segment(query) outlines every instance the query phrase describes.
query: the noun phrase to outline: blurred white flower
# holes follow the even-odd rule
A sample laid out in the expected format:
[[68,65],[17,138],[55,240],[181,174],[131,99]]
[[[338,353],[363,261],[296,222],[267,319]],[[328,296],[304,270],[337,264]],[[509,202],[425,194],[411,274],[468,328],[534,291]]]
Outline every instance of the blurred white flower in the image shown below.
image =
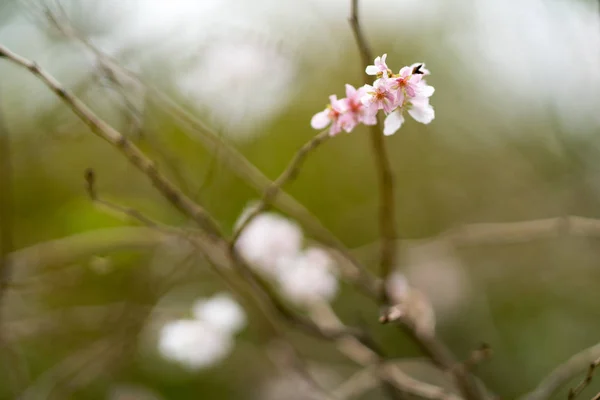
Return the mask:
[[192,308],[194,317],[199,320],[208,324],[215,329],[227,334],[233,334],[238,332],[243,329],[247,322],[245,312],[236,301],[228,294],[224,293],[220,293],[209,299],[202,299],[195,302]]
[[[263,213],[252,220],[239,237],[237,242],[236,247],[242,257],[256,269],[270,276],[274,274],[276,269],[277,263],[282,259],[293,257],[298,254],[301,248],[303,239],[303,235],[299,226],[293,222],[283,217],[273,213]],[[239,224],[246,218],[247,212],[242,214]]]
[[333,260],[324,250],[316,248],[309,248],[305,252],[296,254],[296,256],[280,260],[277,270],[277,279],[281,292],[292,301],[298,304],[307,305],[319,301],[331,301],[335,296],[338,289],[338,282],[333,270]]
[[211,366],[223,360],[230,352],[233,346],[233,341],[230,335],[223,334],[220,330],[216,329],[209,324],[203,321],[182,319],[169,322],[163,326],[160,332],[158,349],[163,356],[168,359],[179,363],[185,367],[194,370],[206,368]]

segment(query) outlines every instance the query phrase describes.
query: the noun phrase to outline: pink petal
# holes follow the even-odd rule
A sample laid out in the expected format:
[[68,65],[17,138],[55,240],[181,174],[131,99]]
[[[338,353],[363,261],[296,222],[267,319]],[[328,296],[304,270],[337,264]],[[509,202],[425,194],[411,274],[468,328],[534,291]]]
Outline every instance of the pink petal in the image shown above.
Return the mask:
[[411,67],[404,66],[399,72],[400,77],[405,78],[410,75],[411,75],[412,69]]
[[346,91],[346,97],[350,99],[351,98],[352,98],[356,95],[357,91],[352,85],[348,84],[345,85]]
[[384,132],[383,130],[384,135],[388,136],[393,134],[400,128],[404,121],[403,117],[400,110],[396,110],[387,116],[384,122]]

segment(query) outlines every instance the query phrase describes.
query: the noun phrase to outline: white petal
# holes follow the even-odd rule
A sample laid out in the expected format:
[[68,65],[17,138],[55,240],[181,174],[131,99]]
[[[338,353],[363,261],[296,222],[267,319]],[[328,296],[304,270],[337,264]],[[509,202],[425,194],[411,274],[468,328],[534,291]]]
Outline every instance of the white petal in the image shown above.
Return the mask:
[[421,103],[413,104],[413,107],[408,111],[412,118],[419,122],[424,124],[428,124],[434,119],[435,115],[433,107],[428,103]]
[[391,113],[385,118],[384,125],[384,135],[388,136],[393,134],[400,128],[404,121],[404,119],[400,111],[398,110]]
[[377,67],[374,65],[368,65],[370,66],[366,67],[365,71],[367,75],[376,75],[379,71],[378,67]]
[[209,299],[202,299],[195,302],[192,309],[193,314],[196,319],[207,323],[214,328],[226,334],[233,334],[241,330],[246,325],[246,316],[243,310],[237,302],[232,297],[225,293],[221,293]]
[[313,116],[311,120],[311,124],[312,128],[317,129],[322,129],[326,127],[330,122],[328,110],[324,110],[324,111],[318,113]]
[[428,97],[432,96],[435,90],[433,86],[425,85],[423,85],[418,87],[418,94],[419,96]]

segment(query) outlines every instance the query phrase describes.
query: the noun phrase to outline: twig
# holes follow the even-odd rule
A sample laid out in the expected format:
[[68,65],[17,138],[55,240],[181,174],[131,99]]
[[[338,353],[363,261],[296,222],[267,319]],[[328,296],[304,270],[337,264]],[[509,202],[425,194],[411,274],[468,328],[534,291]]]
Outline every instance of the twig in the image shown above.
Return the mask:
[[[381,278],[385,282],[395,266],[397,256],[396,251],[396,242],[397,234],[395,225],[396,221],[394,191],[394,178],[379,123],[370,127],[370,137],[378,175],[380,195],[379,214],[379,222],[381,235],[380,272]],[[369,84],[369,78],[363,71],[373,60],[372,53],[361,29],[358,12],[358,0],[351,0],[351,15],[349,20],[353,31],[362,61],[363,74],[365,83]],[[388,296],[385,283],[381,288],[380,296],[383,304],[389,306]]]
[[[396,243],[394,188],[393,176],[379,124],[371,127],[370,135],[378,172],[380,193],[380,204],[379,213],[381,236],[381,251],[380,264],[383,283],[381,291],[381,299],[384,306],[390,306],[385,282],[395,266],[397,256]],[[432,360],[445,369],[450,370],[455,363],[451,352],[438,340],[420,335],[412,327],[409,332],[412,337]],[[358,13],[358,0],[351,0],[351,13],[349,21],[361,56],[363,70],[373,61],[373,55],[361,28]],[[455,371],[454,376],[461,391],[466,398],[472,400],[482,399],[482,396],[467,372]],[[368,76],[363,72],[365,83],[369,83]]]
[[324,130],[314,137],[300,148],[286,168],[275,181],[270,184],[268,188],[264,191],[262,199],[248,216],[233,233],[231,241],[234,246],[240,235],[244,230],[252,221],[256,217],[261,213],[268,209],[280,192],[283,186],[290,181],[294,180],[297,176],[304,161],[309,153],[315,149],[330,137],[328,130]]
[[[360,365],[374,368],[374,373],[377,378],[391,384],[395,387],[406,393],[412,394],[422,398],[442,400],[462,400],[461,396],[456,396],[441,388],[415,379],[409,376],[405,373],[396,365],[392,362],[386,362],[381,354],[366,346],[358,341],[353,337],[345,336],[337,339],[336,343],[339,351]],[[331,328],[332,327],[339,329],[344,326],[327,303],[321,303],[313,306],[311,310],[311,317],[318,325]]]
[[580,381],[578,385],[570,389],[568,396],[568,400],[574,400],[591,382],[593,378],[594,373],[596,369],[600,364],[600,358],[599,358],[590,363],[587,373],[584,379]]
[[[98,59],[101,65],[113,74],[119,74],[137,82],[155,95],[161,103],[161,109],[165,109],[189,130],[194,130],[197,134],[193,138],[199,138],[207,149],[218,158],[242,179],[262,193],[268,190],[274,183],[251,163],[236,149],[224,142],[214,130],[181,106],[163,91],[144,80],[135,73],[120,65],[117,60],[102,51],[92,43],[77,32],[68,22],[65,16],[60,20],[46,9],[47,17],[63,35],[79,42]],[[364,292],[369,295],[375,295],[378,291],[379,285],[372,279],[361,279],[369,274],[365,267],[352,255],[341,241],[331,232],[304,206],[283,190],[279,190],[277,195],[272,200],[273,205],[300,222],[310,234],[324,244],[333,248],[356,270],[354,282]]]
[[139,211],[135,209],[118,205],[105,200],[99,197],[96,188],[96,175],[93,169],[87,168],[84,175],[86,184],[86,191],[93,202],[100,205],[104,206],[109,209],[125,215],[132,219],[140,222],[149,227],[158,228],[160,225]]
[[485,360],[489,359],[492,355],[493,351],[489,344],[483,342],[478,348],[472,351],[468,358],[461,363],[457,364],[453,369],[462,369],[466,371],[470,370]]
[[592,364],[598,365],[600,354],[600,343],[585,349],[569,358],[568,360],[558,366],[547,376],[543,379],[533,391],[521,397],[521,400],[545,400],[549,399],[562,387],[568,382],[587,368],[589,373]]
[[52,76],[33,62],[11,51],[4,46],[0,45],[0,56],[5,58],[17,65],[28,70],[37,77],[65,103],[69,106],[82,121],[87,124],[94,133],[111,144],[123,153],[130,162],[147,176],[155,187],[181,212],[192,219],[202,228],[212,235],[219,235],[220,229],[217,224],[205,210],[189,198],[159,172],[154,163],[149,159],[129,140],[99,117],[80,100],[69,92]]

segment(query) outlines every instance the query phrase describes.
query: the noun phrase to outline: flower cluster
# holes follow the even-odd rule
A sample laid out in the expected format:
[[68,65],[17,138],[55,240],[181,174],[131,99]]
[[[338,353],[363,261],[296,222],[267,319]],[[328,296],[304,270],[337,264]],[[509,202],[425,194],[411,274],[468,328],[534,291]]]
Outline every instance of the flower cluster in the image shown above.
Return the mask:
[[181,319],[172,321],[164,325],[160,331],[158,346],[159,352],[167,359],[177,362],[190,369],[195,370],[209,367],[224,359],[231,351],[233,347],[233,336],[246,325],[246,315],[240,306],[228,295],[223,293],[216,295],[209,299],[200,299],[194,303],[192,309],[193,319]]
[[[243,231],[236,243],[236,248],[244,259],[257,271],[274,281],[283,295],[296,304],[303,306],[308,306],[314,302],[331,300],[337,294],[338,282],[334,270],[333,260],[325,250],[314,247],[303,249],[303,234],[299,226],[292,221],[273,213],[262,213],[254,218]],[[241,224],[251,210],[250,207],[240,218],[237,224]]]
[[373,125],[377,123],[377,112],[382,109],[386,116],[384,124],[384,135],[392,135],[400,128],[404,121],[403,112],[407,111],[415,120],[424,124],[430,123],[435,117],[433,108],[429,103],[429,98],[434,92],[434,88],[426,84],[424,76],[431,74],[422,63],[415,64],[403,67],[398,74],[393,74],[386,64],[386,53],[382,56],[375,59],[374,64],[367,67],[365,72],[376,77],[372,85],[365,85],[357,89],[346,83],[346,97],[338,100],[336,95],[330,95],[330,102],[325,109],[312,117],[311,126],[315,129],[322,129],[330,125],[330,135],[335,135],[342,131],[350,132],[360,123],[367,125]]

